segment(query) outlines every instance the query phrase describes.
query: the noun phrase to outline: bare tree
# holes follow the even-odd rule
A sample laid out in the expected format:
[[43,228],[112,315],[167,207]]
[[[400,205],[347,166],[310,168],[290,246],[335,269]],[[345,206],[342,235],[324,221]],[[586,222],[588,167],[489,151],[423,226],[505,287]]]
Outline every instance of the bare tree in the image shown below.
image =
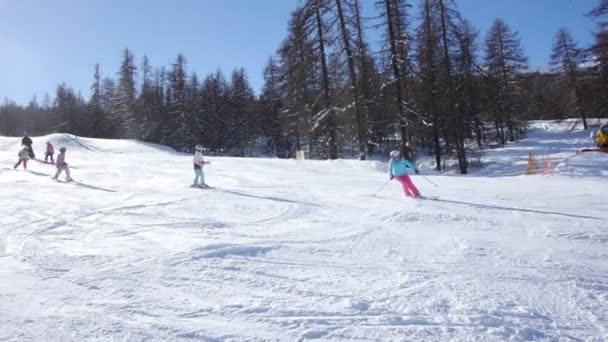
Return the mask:
[[352,94],[356,120],[356,126],[359,149],[359,160],[366,160],[367,130],[367,124],[366,119],[364,116],[363,104],[361,102],[361,97],[358,85],[354,54],[351,45],[351,33],[347,26],[344,12],[342,4],[342,0],[335,0],[342,39],[343,48],[346,55]]
[[493,93],[490,101],[490,111],[494,113],[496,133],[500,143],[504,144],[507,140],[512,141],[516,138],[515,134],[521,124],[516,116],[520,109],[521,82],[518,77],[527,67],[527,59],[524,54],[518,33],[510,28],[504,21],[497,19],[492,26],[486,38],[485,45],[485,62],[488,70],[489,86]]
[[314,128],[323,126],[327,135],[328,159],[338,159],[337,125],[334,108],[332,102],[332,95],[328,68],[327,65],[328,56],[326,48],[327,40],[323,12],[327,10],[328,6],[328,0],[308,0],[306,4],[307,11],[309,11],[311,20],[313,20],[315,30],[314,39],[317,43],[317,58],[321,67],[321,85],[323,109],[315,115],[314,122]]
[[585,108],[581,92],[581,87],[578,74],[579,65],[583,62],[582,50],[578,48],[576,43],[569,32],[566,28],[560,28],[556,36],[552,51],[550,64],[553,72],[560,74],[564,85],[563,90],[563,94],[567,101],[567,107],[570,112],[578,112],[583,122],[584,129],[588,128]]
[[107,131],[107,123],[106,114],[103,110],[102,103],[102,90],[100,66],[97,64],[95,65],[94,82],[91,87],[91,94],[88,106],[89,112],[91,119],[91,125],[90,129],[92,137],[106,137]]
[[399,125],[401,136],[400,146],[403,153],[409,149],[410,132],[406,104],[404,100],[405,88],[404,80],[406,79],[406,71],[403,66],[407,64],[409,59],[404,46],[404,40],[406,36],[404,31],[404,26],[401,22],[403,11],[406,7],[402,0],[385,0],[377,2],[378,6],[383,12],[381,16],[384,18],[384,24],[387,34],[388,45],[390,46],[390,65],[392,72],[392,81],[394,84],[395,103],[399,117]]

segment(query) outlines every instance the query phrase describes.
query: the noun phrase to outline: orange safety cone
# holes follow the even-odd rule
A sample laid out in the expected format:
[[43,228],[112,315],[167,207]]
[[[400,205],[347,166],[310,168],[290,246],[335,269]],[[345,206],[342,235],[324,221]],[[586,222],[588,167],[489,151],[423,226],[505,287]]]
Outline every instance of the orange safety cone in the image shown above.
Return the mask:
[[554,167],[551,159],[545,157],[544,161],[543,170],[543,175],[548,176],[548,175],[552,175],[554,170]]
[[536,162],[531,152],[530,151],[525,173],[525,175],[532,175],[536,174]]

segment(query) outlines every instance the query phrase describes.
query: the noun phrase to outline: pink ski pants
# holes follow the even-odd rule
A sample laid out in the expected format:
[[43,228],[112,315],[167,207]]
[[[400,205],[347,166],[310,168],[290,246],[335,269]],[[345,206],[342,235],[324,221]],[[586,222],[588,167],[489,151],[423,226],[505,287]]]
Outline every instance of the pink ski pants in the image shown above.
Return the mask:
[[419,191],[413,183],[410,178],[409,175],[402,175],[394,178],[402,185],[402,186],[406,196],[411,197],[412,195],[415,197],[420,197],[420,193]]

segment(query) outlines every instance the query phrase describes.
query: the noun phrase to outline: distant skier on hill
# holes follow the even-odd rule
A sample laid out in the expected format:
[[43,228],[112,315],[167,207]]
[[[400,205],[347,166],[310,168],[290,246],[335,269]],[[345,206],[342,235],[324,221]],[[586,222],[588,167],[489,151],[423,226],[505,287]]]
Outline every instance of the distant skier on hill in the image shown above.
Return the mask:
[[390,153],[391,160],[389,166],[389,172],[391,180],[396,178],[398,182],[402,185],[405,195],[408,197],[420,198],[421,194],[411,180],[408,174],[409,170],[413,170],[417,175],[419,172],[415,165],[404,156],[403,157],[399,151],[395,150]]
[[212,188],[204,182],[204,177],[203,167],[205,164],[209,164],[209,162],[205,161],[203,155],[203,146],[199,144],[195,148],[195,153],[193,161],[193,165],[195,174],[194,182],[192,187],[205,188]]
[[24,134],[24,136],[22,139],[22,146],[24,146],[28,148],[29,157],[33,159],[35,159],[35,155],[32,146],[33,142],[31,138],[26,135],[28,134]]
[[63,171],[65,171],[66,175],[66,181],[72,181],[72,179],[70,175],[70,171],[68,165],[65,161],[65,154],[66,150],[65,146],[60,148],[60,153],[57,158],[56,164],[57,170],[57,172],[53,178],[56,181]]
[[18,161],[14,166],[15,171],[19,166],[21,164],[23,164],[23,167],[26,172],[27,170],[27,164],[29,157],[29,153],[30,151],[28,147],[24,147],[19,151],[18,156],[19,160]]
[[54,163],[54,148],[51,142],[49,141],[47,141],[46,148],[45,157],[45,161],[46,163],[48,159],[50,156],[51,163]]

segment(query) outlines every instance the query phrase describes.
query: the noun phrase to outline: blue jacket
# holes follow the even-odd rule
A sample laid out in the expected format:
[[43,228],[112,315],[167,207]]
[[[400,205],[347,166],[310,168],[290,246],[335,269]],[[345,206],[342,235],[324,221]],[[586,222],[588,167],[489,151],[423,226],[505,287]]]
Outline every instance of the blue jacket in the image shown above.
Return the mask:
[[403,159],[395,160],[391,160],[390,164],[389,165],[389,173],[394,176],[396,177],[404,175],[409,173],[411,171],[407,169],[415,170],[416,166],[411,162],[407,160],[402,158]]

